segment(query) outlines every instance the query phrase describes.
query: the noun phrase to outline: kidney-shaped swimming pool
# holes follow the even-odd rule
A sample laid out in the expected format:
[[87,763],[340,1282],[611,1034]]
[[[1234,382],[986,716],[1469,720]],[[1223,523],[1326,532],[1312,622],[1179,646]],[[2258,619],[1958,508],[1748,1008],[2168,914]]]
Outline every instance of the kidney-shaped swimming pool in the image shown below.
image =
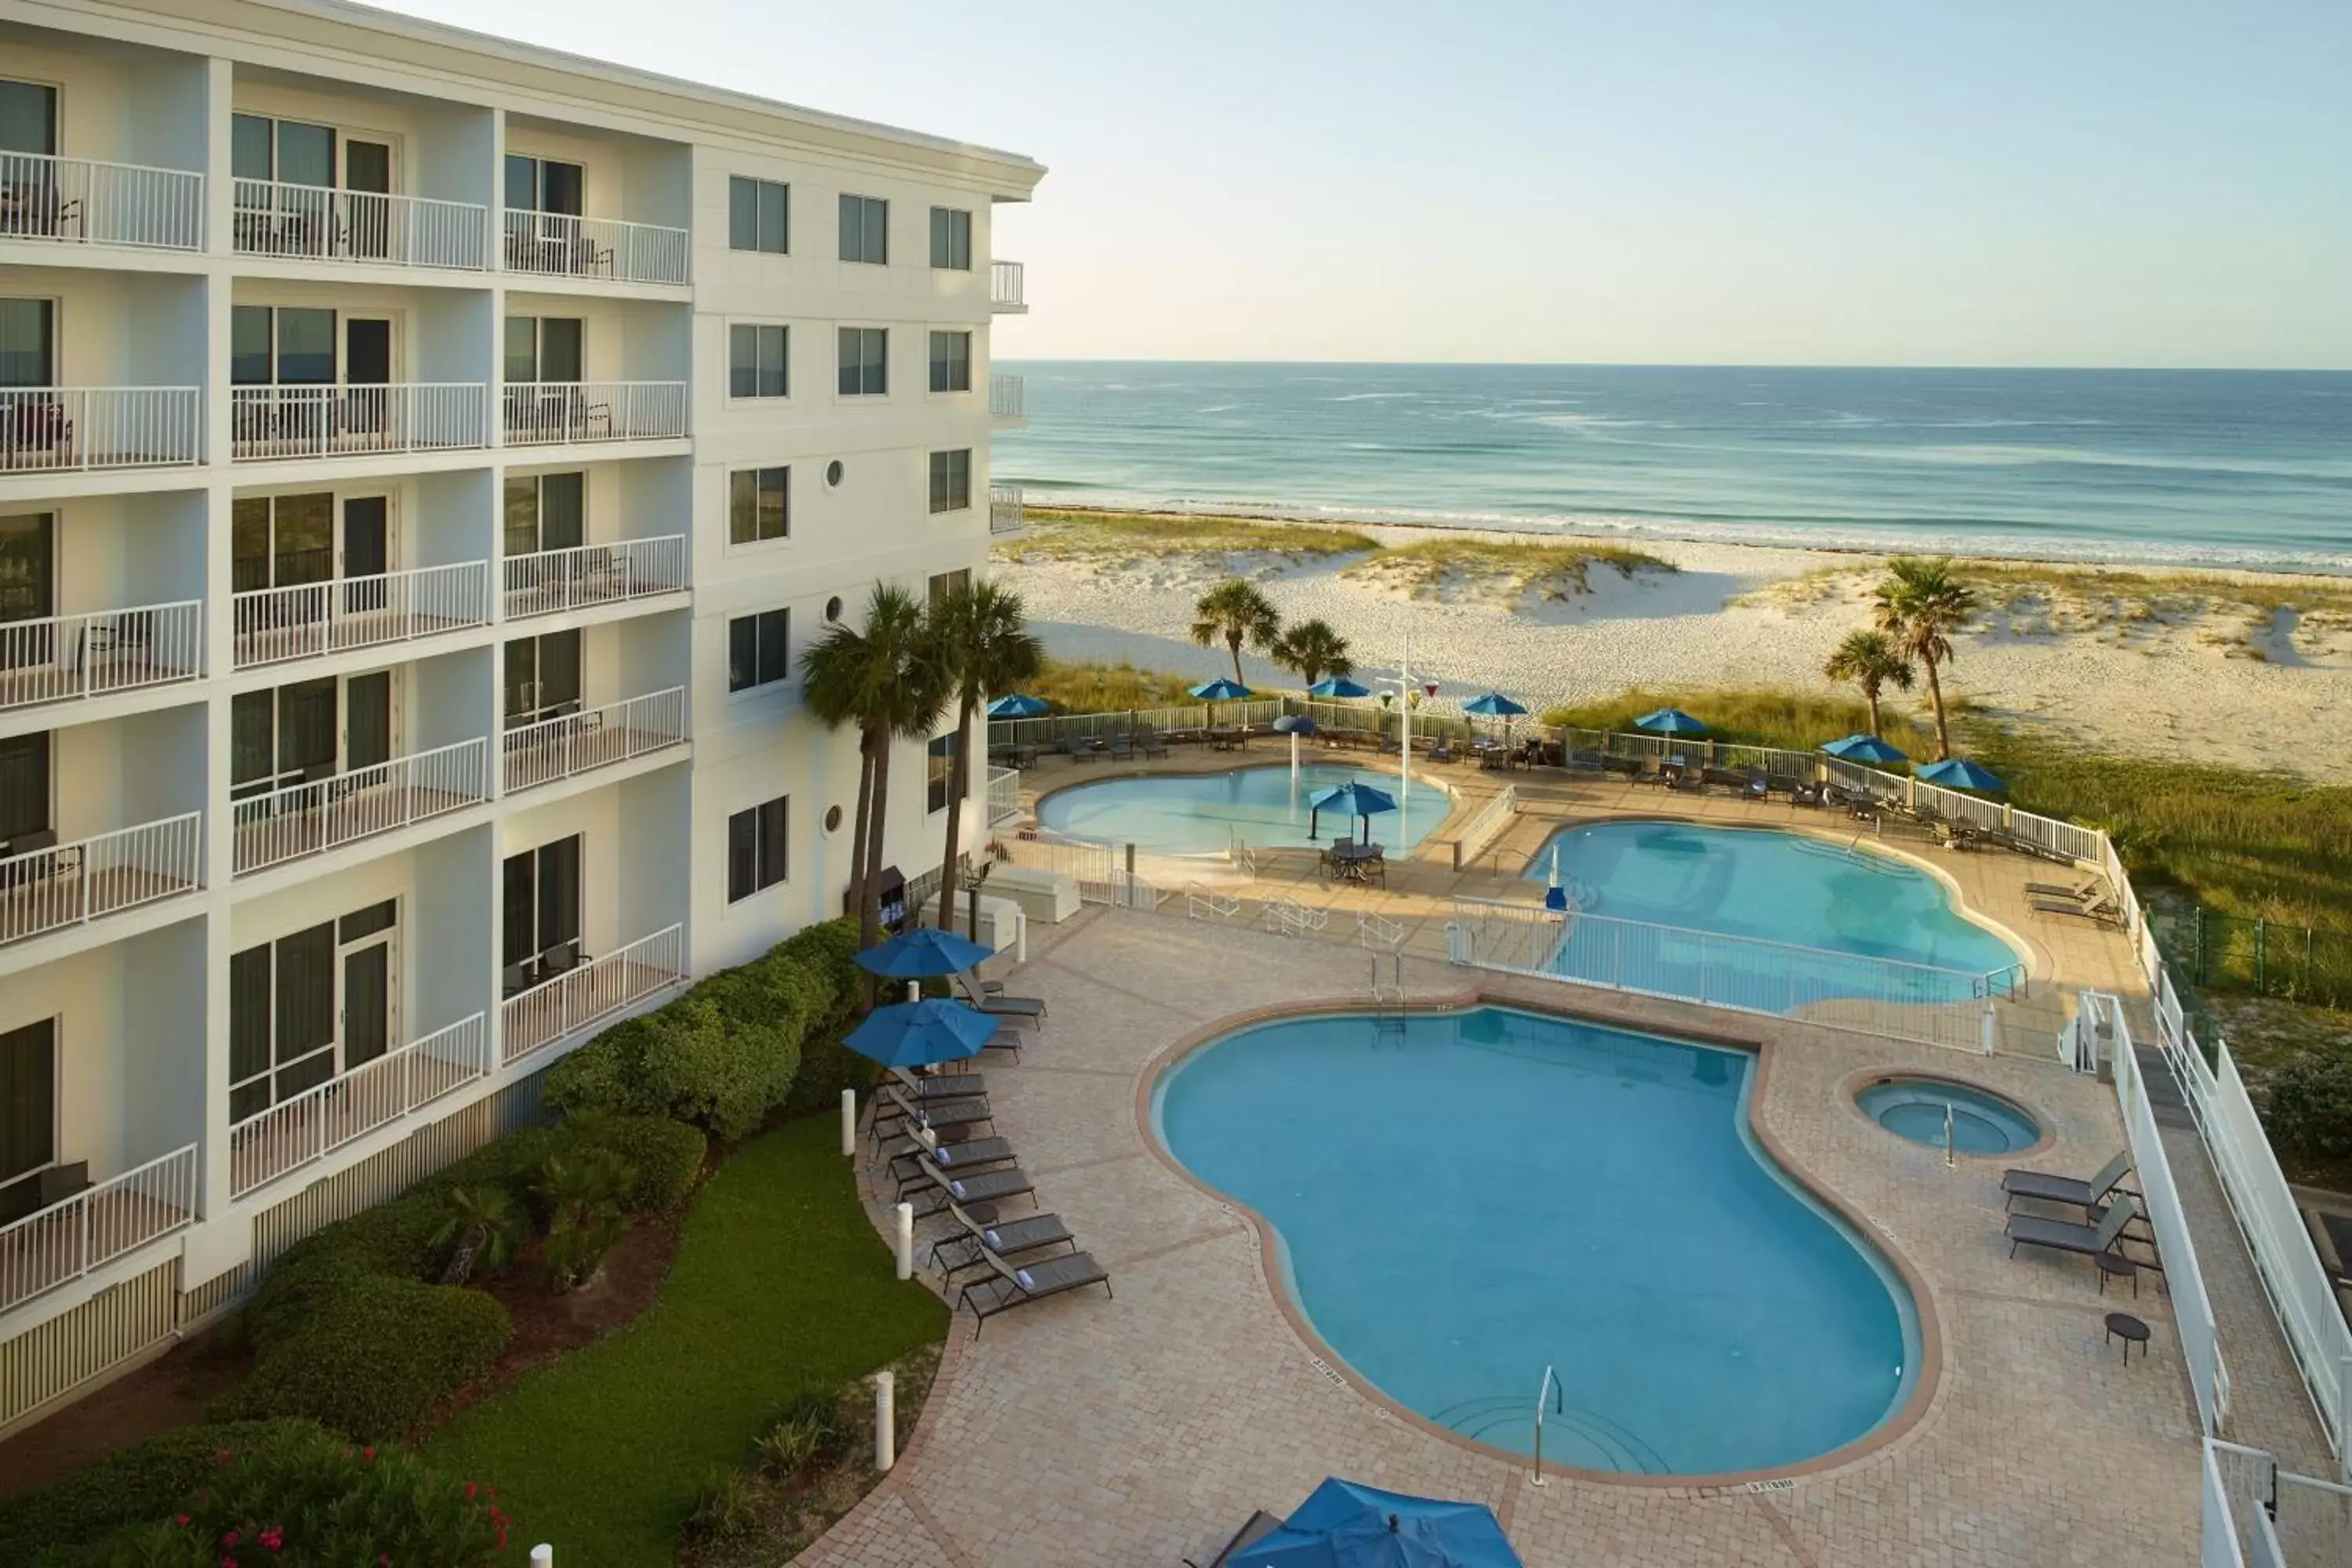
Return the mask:
[[1463,1436],[1523,1453],[1533,1448],[1535,1396],[1548,1363],[1559,1380],[1545,1417],[1546,1461],[1611,1471],[1692,1476],[1782,1467],[1831,1453],[1869,1434],[1904,1403],[1916,1374],[1918,1328],[1911,1296],[1885,1258],[1782,1171],[1755,1141],[1748,1120],[1750,1055],[1502,1007],[1448,1014],[1304,1016],[1240,1030],[1186,1055],[1157,1080],[1151,1107],[1164,1146],[1200,1179],[1253,1208],[1279,1234],[1293,1304],[1329,1349],[1398,1404]]

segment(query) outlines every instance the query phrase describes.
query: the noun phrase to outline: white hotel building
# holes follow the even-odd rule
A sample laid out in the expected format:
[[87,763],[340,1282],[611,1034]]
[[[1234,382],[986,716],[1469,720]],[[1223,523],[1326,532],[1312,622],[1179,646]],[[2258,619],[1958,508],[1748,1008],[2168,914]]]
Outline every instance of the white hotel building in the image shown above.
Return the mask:
[[[919,593],[982,565],[992,529],[1018,523],[988,488],[990,429],[1020,417],[1019,384],[989,373],[992,315],[1023,308],[1019,265],[991,259],[992,204],[1025,199],[1044,171],[1026,159],[650,76],[323,0],[0,0],[0,1431],[20,1425],[225,1309],[283,1247],[530,1115],[537,1073],[612,1020],[841,909],[856,774],[855,740],[808,720],[791,671],[801,649],[883,579]],[[946,795],[918,742],[895,765],[887,857],[911,874],[937,866]]]

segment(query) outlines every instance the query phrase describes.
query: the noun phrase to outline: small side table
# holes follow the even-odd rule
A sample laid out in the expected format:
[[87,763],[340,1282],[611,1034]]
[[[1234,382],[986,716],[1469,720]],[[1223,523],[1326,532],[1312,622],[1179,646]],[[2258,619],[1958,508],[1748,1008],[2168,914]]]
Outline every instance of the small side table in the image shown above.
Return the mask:
[[2137,1343],[2141,1346],[2142,1358],[2146,1359],[2150,1333],[2148,1327],[2143,1321],[2130,1314],[2116,1312],[2106,1315],[2104,1321],[2108,1341],[2119,1338],[2123,1341],[2123,1359],[2127,1363],[2130,1358],[2132,1344]]
[[2131,1281],[2133,1296],[2137,1299],[2138,1292],[2138,1265],[2132,1259],[2110,1252],[2096,1255],[2095,1258],[2099,1292],[2103,1296],[2109,1278],[2127,1279]]

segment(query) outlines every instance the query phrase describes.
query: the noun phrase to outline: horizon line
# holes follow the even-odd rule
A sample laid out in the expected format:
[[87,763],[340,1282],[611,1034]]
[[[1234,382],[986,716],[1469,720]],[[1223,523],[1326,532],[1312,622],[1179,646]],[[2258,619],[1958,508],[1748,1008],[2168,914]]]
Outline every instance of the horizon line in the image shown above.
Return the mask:
[[1087,355],[993,355],[992,363],[1024,363],[1351,367],[1355,368],[1697,369],[1773,371],[2029,372],[2053,374],[2263,374],[2336,376],[2352,375],[2352,364],[2338,366],[1943,363],[1861,363],[1847,362],[1447,360],[1297,359]]

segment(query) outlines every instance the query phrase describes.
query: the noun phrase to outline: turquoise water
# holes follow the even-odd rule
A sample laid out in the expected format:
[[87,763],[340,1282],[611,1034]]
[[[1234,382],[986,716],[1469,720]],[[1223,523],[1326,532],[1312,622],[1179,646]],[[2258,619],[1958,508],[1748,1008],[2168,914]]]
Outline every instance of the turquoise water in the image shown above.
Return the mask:
[[1026,376],[1027,428],[996,437],[993,478],[1025,487],[1033,502],[1083,499],[1125,505],[1233,507],[1389,521],[1565,530],[1605,534],[2317,571],[2352,573],[2352,373],[999,362]]
[[[1042,798],[1036,809],[1040,826],[1066,837],[1114,844],[1132,843],[1144,852],[1192,855],[1224,852],[1235,832],[1252,847],[1306,845],[1312,826],[1320,842],[1365,834],[1361,819],[1335,819],[1328,814],[1312,823],[1307,801],[1321,790],[1353,781],[1366,784],[1394,798],[1400,795],[1397,775],[1329,764],[1305,764],[1296,792],[1286,763],[1205,774],[1130,775],[1062,788]],[[1403,810],[1370,818],[1370,837],[1399,854],[1416,846],[1451,810],[1452,797],[1440,784],[1417,778]]]
[[1952,1146],[1958,1153],[2000,1154],[2030,1148],[2040,1140],[2040,1125],[2029,1112],[2000,1097],[1938,1078],[1906,1077],[1886,1079],[1865,1088],[1854,1097],[1861,1109],[1887,1130],[1912,1142],[1940,1148],[1945,1146],[1948,1109]]
[[1330,1015],[1265,1024],[1214,1041],[1171,1068],[1154,1090],[1158,1127],[1170,1152],[1200,1178],[1258,1212],[1282,1237],[1295,1302],[1332,1351],[1396,1402],[1465,1436],[1523,1453],[1533,1449],[1535,1396],[1548,1363],[1561,1384],[1543,1435],[1547,1462],[1652,1474],[1710,1474],[1784,1465],[1823,1455],[1869,1433],[1907,1395],[1918,1342],[1915,1307],[1882,1257],[1799,1189],[1751,1141],[1746,1108],[1753,1059],[1747,1055],[1496,1007],[1402,1020]]

